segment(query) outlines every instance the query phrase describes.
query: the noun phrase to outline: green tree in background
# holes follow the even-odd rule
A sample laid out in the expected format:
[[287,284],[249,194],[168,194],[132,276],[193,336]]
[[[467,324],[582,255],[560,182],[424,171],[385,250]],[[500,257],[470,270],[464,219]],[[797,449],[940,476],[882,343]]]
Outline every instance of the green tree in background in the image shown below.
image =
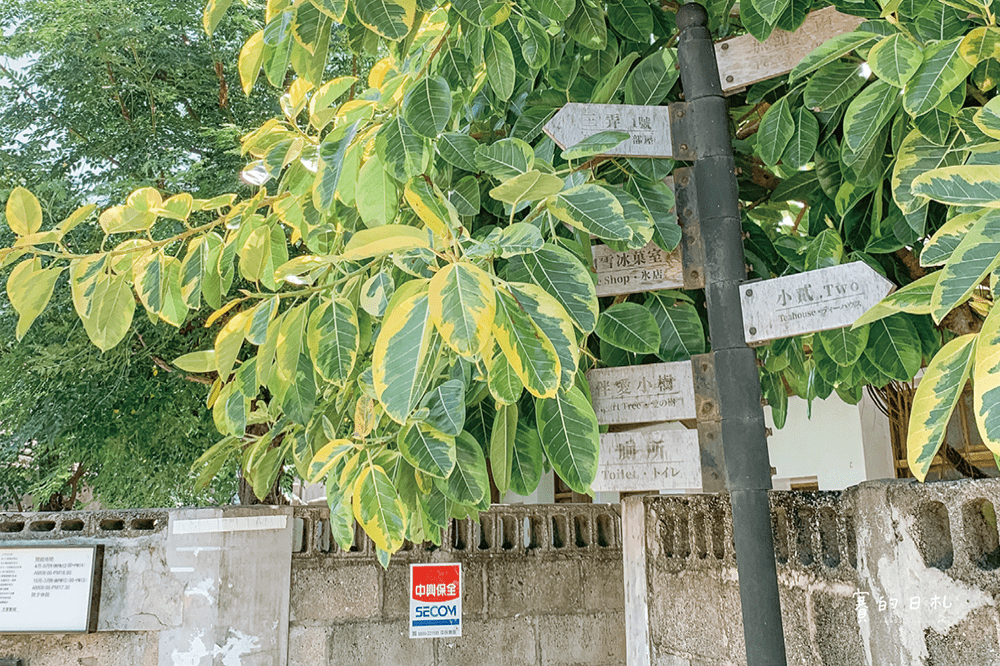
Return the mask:
[[[177,373],[197,373],[213,382],[207,401],[222,439],[198,461],[202,483],[235,457],[262,497],[286,468],[309,481],[326,481],[334,538],[347,545],[356,519],[377,544],[382,562],[407,539],[438,541],[449,517],[473,515],[489,506],[491,489],[529,494],[549,466],[576,492],[587,492],[596,472],[599,431],[583,372],[590,367],[681,360],[708,349],[701,294],[673,290],[598,301],[591,270],[591,235],[619,250],[654,243],[669,252],[681,238],[665,183],[673,161],[597,157],[629,136],[608,130],[560,151],[541,129],[565,102],[662,104],[679,99],[674,3],[535,0],[438,4],[431,0],[269,0],[262,29],[250,35],[237,58],[241,84],[249,92],[260,77],[283,90],[281,113],[243,136],[244,178],[257,192],[210,197],[143,187],[109,209],[47,215],[28,189],[16,188],[6,202],[6,221],[19,240],[1,252],[11,272],[7,287],[23,338],[67,274],[74,309],[91,341],[102,350],[116,349],[145,315],[185,330],[204,303],[214,310],[205,323],[217,327],[211,343],[173,360]],[[780,425],[790,395],[859,401],[862,387],[910,379],[927,363],[911,426],[911,467],[923,478],[966,377],[973,373],[982,439],[1000,452],[1000,427],[994,417],[997,367],[990,277],[1000,263],[993,212],[1000,205],[995,88],[1000,36],[990,5],[963,0],[841,1],[836,8],[868,19],[854,32],[831,39],[785,76],[759,84],[731,99],[750,273],[763,279],[861,259],[902,286],[853,328],[778,341],[760,350],[764,391]],[[718,38],[747,31],[763,40],[775,27],[793,31],[820,2],[809,0],[710,2],[711,26]],[[380,58],[365,77],[326,75],[336,25],[354,52]],[[77,252],[65,240],[79,227],[102,234],[101,251]],[[223,29],[230,0],[210,0],[203,16],[207,31]]]

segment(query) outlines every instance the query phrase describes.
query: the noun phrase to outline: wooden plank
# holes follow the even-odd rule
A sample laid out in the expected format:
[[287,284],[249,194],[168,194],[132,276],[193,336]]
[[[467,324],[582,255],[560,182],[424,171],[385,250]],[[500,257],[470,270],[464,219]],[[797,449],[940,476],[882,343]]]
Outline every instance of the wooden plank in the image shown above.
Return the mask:
[[895,286],[863,261],[850,263],[769,280],[742,284],[740,291],[745,338],[750,345],[791,336],[850,326],[864,313],[892,291]]
[[648,423],[692,419],[696,416],[692,370],[690,361],[665,363],[590,370],[586,376],[590,386],[594,409],[600,424]]
[[642,496],[629,496],[621,500],[622,519],[623,559],[625,599],[626,666],[651,666],[651,657],[649,630],[648,590],[646,567],[645,508]]
[[545,125],[544,130],[562,149],[570,148],[588,137],[603,131],[617,131],[629,133],[630,138],[618,146],[600,154],[609,156],[669,158],[673,156],[671,140],[670,113],[668,106],[620,105],[568,103]]
[[789,33],[776,28],[762,44],[749,34],[716,43],[715,47],[723,92],[735,92],[754,83],[787,74],[808,54],[827,40],[838,35],[853,31],[865,19],[840,13],[832,6],[811,13],[795,33]]
[[596,491],[645,491],[701,489],[700,451],[697,430],[660,430],[605,433],[600,436],[600,449],[597,475],[592,487]]
[[669,254],[651,242],[641,249],[618,252],[614,251],[606,245],[601,244],[593,246],[592,251],[598,279],[596,288],[598,297],[638,293],[663,289],[683,288],[684,284],[683,270],[680,250],[676,249]]

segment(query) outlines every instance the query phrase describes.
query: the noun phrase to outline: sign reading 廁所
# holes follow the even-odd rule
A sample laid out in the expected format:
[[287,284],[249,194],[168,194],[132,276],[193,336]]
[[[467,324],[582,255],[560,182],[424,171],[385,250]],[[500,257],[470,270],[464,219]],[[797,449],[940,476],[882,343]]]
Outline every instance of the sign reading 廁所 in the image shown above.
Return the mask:
[[99,598],[102,546],[46,547],[23,546],[19,547],[0,547],[0,633],[40,633],[44,632],[81,633],[96,630],[97,602]]
[[594,491],[639,491],[700,489],[702,485],[701,462],[697,430],[661,430],[637,431],[605,433],[600,436],[600,448],[597,475],[592,487]]
[[745,338],[748,344],[753,345],[776,339],[850,326],[864,313],[880,301],[893,290],[894,285],[864,262],[859,261],[778,278],[743,284],[740,291]]
[[623,424],[660,422],[695,418],[696,412],[692,369],[690,361],[597,369],[587,372],[586,376],[589,383],[593,405],[599,424]]
[[462,633],[462,579],[460,562],[446,564],[411,564],[409,638],[461,637]]
[[663,289],[680,288],[684,286],[682,261],[680,248],[668,253],[651,242],[641,249],[617,252],[602,244],[593,246],[592,250],[597,276],[596,292],[598,297],[639,293]]
[[611,156],[668,158],[673,156],[671,140],[670,110],[668,106],[621,105],[600,104],[568,103],[543,127],[544,131],[563,149],[574,146],[590,136],[606,131],[627,132],[631,137],[615,147],[604,151],[600,155]]

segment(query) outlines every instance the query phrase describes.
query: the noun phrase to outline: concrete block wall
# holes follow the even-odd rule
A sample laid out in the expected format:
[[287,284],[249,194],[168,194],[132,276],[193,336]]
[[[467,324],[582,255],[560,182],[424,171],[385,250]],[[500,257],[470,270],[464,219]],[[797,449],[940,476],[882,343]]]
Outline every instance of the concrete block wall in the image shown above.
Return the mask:
[[[772,493],[772,518],[788,664],[818,666],[993,666],[1000,663],[1000,551],[994,508],[1000,500],[1000,481],[965,481],[922,484],[903,480],[868,482],[842,492]],[[645,587],[645,606],[625,609],[629,616],[648,620],[644,645],[649,663],[658,666],[734,666],[746,663],[730,509],[726,496],[627,497],[623,508],[626,540],[634,529],[642,532],[645,558],[625,565],[642,569],[630,577]]]
[[[351,550],[344,552],[330,542],[326,510],[298,509],[292,572],[289,666],[341,665],[458,666],[619,666],[625,663],[624,599],[619,514],[609,505],[540,505],[496,507],[476,520],[453,521],[441,549],[411,545],[393,557],[387,570],[375,561],[371,544],[360,532]],[[463,637],[410,640],[408,636],[409,563],[461,561],[463,570]]]

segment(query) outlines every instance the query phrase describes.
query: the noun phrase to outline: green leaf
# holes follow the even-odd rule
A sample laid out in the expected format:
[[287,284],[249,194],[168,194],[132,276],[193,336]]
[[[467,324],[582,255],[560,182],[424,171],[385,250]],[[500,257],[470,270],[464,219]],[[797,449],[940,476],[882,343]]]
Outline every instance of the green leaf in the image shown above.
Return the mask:
[[403,116],[416,134],[429,138],[436,138],[446,127],[452,112],[452,97],[450,89],[445,79],[439,76],[421,78],[408,90],[403,100],[402,111]]
[[915,281],[896,291],[883,299],[882,305],[892,311],[923,315],[931,313],[933,293],[938,281],[942,276],[942,272],[938,271],[927,275]]
[[499,493],[501,500],[511,487],[511,482],[514,450],[518,421],[518,410],[516,404],[509,404],[498,407],[490,439],[490,467],[494,481]]
[[869,340],[863,356],[880,372],[889,378],[899,381],[910,381],[920,368],[922,357],[920,339],[912,324],[906,319],[906,315],[898,314],[871,323],[869,329]]
[[1000,171],[994,166],[976,166],[964,165],[937,168],[920,174],[913,180],[912,190],[917,195],[952,205],[963,205],[983,206],[991,208],[1000,208]]
[[204,8],[203,15],[203,26],[206,33],[211,36],[231,4],[233,0],[208,0]]
[[774,24],[777,20],[790,4],[790,0],[753,0],[751,3],[764,21],[768,24]]
[[832,110],[847,100],[852,98],[866,81],[864,70],[859,64],[837,61],[826,65],[811,76],[803,91],[803,98],[805,106],[816,112]]
[[515,63],[510,44],[502,34],[495,30],[487,30],[484,39],[484,58],[486,65],[487,80],[491,88],[498,97],[503,100],[509,100],[513,92],[516,75]]
[[534,70],[544,67],[549,61],[551,46],[551,37],[542,25],[529,16],[522,16],[519,20],[517,26],[518,35],[521,39],[521,52],[527,65]]
[[897,33],[883,39],[868,52],[868,65],[878,78],[890,85],[901,88],[916,74],[924,60],[924,55],[918,46],[901,34]]
[[676,49],[660,49],[642,60],[629,75],[626,81],[625,92],[625,103],[632,105],[657,105],[661,104],[679,77],[679,71],[675,66],[677,62]]
[[361,168],[358,178],[356,190],[356,204],[358,213],[367,226],[371,227],[388,224],[394,220],[399,208],[399,193],[395,182],[377,155],[372,155]]
[[1000,98],[995,97],[990,100],[976,112],[973,119],[977,127],[985,134],[995,139],[1000,139]]
[[596,476],[599,447],[599,437],[597,420],[589,400],[578,387],[574,386],[568,390],[561,391],[551,398],[536,401],[536,415],[538,432],[546,454],[556,474],[575,492],[589,495],[591,486]]
[[479,214],[481,207],[481,203],[479,183],[476,177],[470,175],[462,178],[458,183],[454,185],[454,189],[449,195],[449,200],[455,208],[457,213],[462,216],[474,216]]
[[500,140],[490,145],[478,147],[475,151],[475,158],[478,169],[486,172],[501,179],[508,179],[527,172],[532,169],[535,159],[534,152],[530,145],[520,139],[512,138]]
[[946,113],[939,108],[935,108],[916,119],[915,125],[924,137],[936,145],[942,145],[946,142],[951,130],[952,118]]
[[938,352],[928,366],[917,388],[911,410],[907,440],[907,457],[910,470],[919,481],[924,480],[933,460],[943,441],[952,413],[960,398],[971,369],[972,355],[976,348],[977,334],[967,334],[951,341]]
[[36,197],[29,190],[19,186],[13,189],[8,197],[5,210],[7,223],[13,232],[19,236],[25,236],[36,233],[40,229],[42,222],[42,213],[40,205]]
[[350,301],[338,296],[331,300],[324,302],[312,312],[309,318],[306,337],[308,347],[317,371],[324,380],[336,384],[340,384],[346,381],[352,373],[359,349],[360,335],[356,311]]
[[684,301],[671,299],[666,294],[652,293],[646,303],[657,324],[660,335],[660,343],[657,355],[663,362],[671,362],[689,359],[692,355],[703,353],[705,349],[705,335],[703,325],[694,305]]
[[534,253],[542,249],[544,242],[540,233],[536,227],[529,223],[520,222],[509,225],[502,229],[496,241],[502,258],[509,258],[519,255]]
[[376,547],[384,551],[394,552],[402,545],[405,537],[406,525],[404,517],[405,509],[392,482],[382,467],[370,464],[363,469],[354,486],[353,499],[353,512],[358,523],[372,540]]
[[456,436],[461,432],[466,417],[465,394],[465,385],[461,380],[453,379],[445,382],[426,394],[421,402],[421,408],[428,410],[422,421],[446,435]]
[[568,35],[581,45],[587,48],[599,51],[604,50],[607,45],[607,30],[605,22],[605,15],[603,8],[590,0],[576,0],[576,6],[573,12],[565,22],[564,27]]
[[493,358],[489,369],[488,386],[491,395],[498,406],[503,406],[515,404],[522,394],[524,389],[523,383],[514,371],[505,354],[501,351]]
[[522,496],[532,494],[537,487],[543,471],[543,450],[533,415],[529,419],[520,414],[514,438],[514,444],[511,456],[511,491]]
[[381,271],[367,280],[362,287],[360,298],[360,305],[366,312],[374,317],[382,317],[395,291],[395,284],[389,271]]
[[782,163],[794,169],[799,169],[811,161],[816,150],[819,136],[819,125],[814,115],[807,109],[803,107],[796,111],[795,118],[794,132],[781,157]]
[[844,254],[843,242],[836,231],[828,228],[819,233],[807,246],[805,264],[805,270],[809,271],[838,265],[842,262]]
[[405,422],[426,391],[441,343],[430,319],[427,293],[419,293],[404,300],[389,310],[375,343],[372,360],[372,377],[376,394],[387,414],[401,425]]
[[840,58],[878,38],[878,35],[867,32],[858,31],[839,35],[827,40],[799,62],[789,75],[789,83],[836,61]]
[[436,236],[444,239],[454,235],[461,226],[457,211],[439,188],[425,177],[419,176],[409,180],[404,189],[404,197],[411,208]]
[[501,291],[497,291],[496,306],[496,314],[493,326],[493,335],[514,371],[529,392],[538,397],[552,397],[560,385],[561,374],[560,361],[552,343],[542,330],[519,306],[513,297]]
[[869,329],[864,326],[856,328],[843,328],[819,332],[815,334],[819,342],[832,360],[840,366],[850,366],[857,362],[863,353],[869,338]]
[[[415,0],[358,0],[351,5],[361,23],[367,28],[391,41],[398,41],[406,36],[413,24],[416,10]],[[391,550],[386,547],[382,550]]]
[[435,484],[446,497],[460,504],[471,505],[477,505],[489,497],[489,479],[482,447],[468,432],[463,431],[455,440],[456,450],[456,464],[450,475],[444,480],[435,480]]
[[394,252],[400,252],[413,249],[430,249],[429,234],[427,230],[404,225],[382,225],[356,232],[345,246],[341,259],[345,261],[354,261],[381,256]]
[[431,281],[429,295],[430,318],[446,343],[460,356],[473,359],[482,354],[491,342],[490,330],[493,325],[495,310],[494,289],[489,275],[471,263],[462,262],[449,265],[437,273]]
[[973,383],[973,403],[976,422],[982,440],[994,454],[1000,453],[1000,376],[1000,308],[993,307],[986,319],[978,337],[975,355]]
[[632,235],[631,229],[625,222],[622,206],[611,192],[595,184],[583,184],[560,193],[550,201],[548,209],[558,219],[576,228],[582,229],[601,239],[628,241]]
[[403,117],[397,115],[381,127],[376,135],[375,148],[380,161],[395,180],[404,183],[413,177],[426,172],[430,163],[431,152],[426,141],[415,133]]
[[573,146],[561,151],[561,157],[566,160],[580,159],[602,154],[616,147],[631,137],[630,133],[608,130],[587,137]]
[[[622,82],[635,61],[639,59],[639,54],[635,53],[625,54],[609,73],[598,82],[591,97],[591,103],[598,104],[607,104],[613,100]],[[644,0],[633,0],[642,4],[649,10]],[[624,5],[613,5],[610,7],[620,7]]]
[[576,4],[576,0],[529,0],[528,4],[538,10],[541,14],[554,21],[561,22],[566,20],[574,11]]
[[622,0],[622,2],[615,3],[608,5],[608,20],[614,28],[621,36],[634,42],[647,42],[653,30],[653,13],[645,0]]
[[901,97],[898,89],[883,81],[877,81],[864,89],[848,106],[844,118],[844,135],[847,145],[854,150],[860,150],[872,142],[896,113],[901,103]]
[[508,283],[518,303],[553,345],[559,360],[561,375],[560,386],[565,387],[572,385],[577,372],[579,360],[579,348],[574,331],[572,321],[561,304],[538,285],[527,283]]
[[313,362],[307,354],[300,352],[295,368],[295,374],[285,388],[284,393],[278,396],[283,411],[290,420],[304,426],[309,423],[317,401],[317,388]]
[[1000,210],[991,210],[980,218],[967,232],[944,266],[933,292],[932,301],[934,322],[938,323],[955,307],[966,300],[989,273],[1000,264]]
[[986,211],[981,209],[975,211],[958,215],[952,218],[939,228],[924,246],[920,254],[920,265],[925,267],[942,265],[946,263],[960,243],[965,237],[969,230],[973,228]]
[[215,350],[206,350],[189,353],[181,356],[174,360],[173,364],[185,372],[198,373],[204,373],[216,371]]
[[454,468],[456,459],[456,451],[455,436],[448,436],[422,422],[414,422],[404,429],[401,429],[397,441],[398,449],[405,459],[417,469],[431,476],[446,479]]
[[344,159],[358,129],[358,123],[354,123],[340,139],[330,140],[329,136],[319,147],[319,161],[316,173],[316,180],[313,186],[313,203],[318,211],[328,214],[333,208],[334,199],[344,165]]
[[894,201],[904,214],[914,213],[927,205],[926,199],[915,194],[912,189],[914,180],[924,173],[941,167],[955,165],[964,161],[964,152],[955,148],[963,141],[961,132],[954,130],[946,143],[940,146],[929,141],[914,128],[903,140],[897,152],[891,180]]
[[789,108],[788,99],[786,95],[769,108],[762,119],[758,132],[757,147],[758,153],[765,164],[773,166],[777,164],[795,132],[796,127]]
[[479,170],[476,153],[479,146],[477,142],[466,134],[455,132],[441,134],[437,141],[437,149],[445,161],[464,171],[475,172]]
[[530,281],[538,285],[556,299],[571,317],[575,325],[584,333],[589,333],[595,329],[598,313],[598,303],[594,283],[589,272],[573,254],[563,248],[550,243],[534,253],[512,258],[508,268],[510,279],[522,282]]
[[962,84],[974,68],[960,56],[959,49],[963,38],[959,37],[954,39],[933,44],[927,48],[923,62],[914,75],[907,83],[904,89],[903,107],[911,116],[920,116],[940,104],[958,85]]
[[[510,204],[515,207],[523,201],[532,201],[541,199],[560,192],[563,187],[563,181],[556,176],[533,169],[507,180],[489,191],[490,196],[499,201]],[[476,190],[478,196],[478,186]]]
[[639,354],[647,354],[658,353],[660,346],[660,331],[656,319],[648,309],[639,304],[626,302],[614,305],[601,313],[597,323],[596,331],[599,337],[616,347]]

